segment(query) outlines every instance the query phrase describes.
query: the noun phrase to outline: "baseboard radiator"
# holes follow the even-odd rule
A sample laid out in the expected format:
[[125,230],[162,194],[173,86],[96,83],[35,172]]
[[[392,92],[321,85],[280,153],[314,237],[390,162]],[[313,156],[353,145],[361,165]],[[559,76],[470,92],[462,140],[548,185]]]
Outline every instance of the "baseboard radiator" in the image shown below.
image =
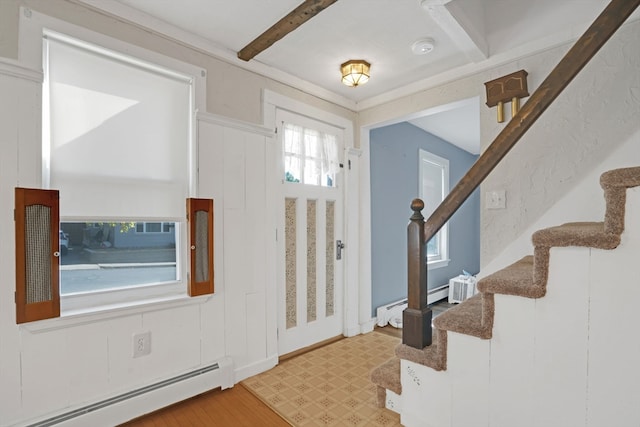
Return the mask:
[[[233,365],[230,359],[225,359],[216,363],[143,387],[64,413],[27,425],[29,427],[46,427],[60,425],[58,424],[66,425],[70,422],[77,421],[77,417],[84,417],[118,404],[122,404],[128,401],[132,401],[141,396],[164,389],[170,386],[185,382],[212,374],[221,374],[220,378],[214,383],[209,382],[208,390],[220,387],[223,389],[228,388],[233,386]],[[199,394],[207,390],[196,389],[193,395]],[[146,411],[137,415],[139,416],[150,411]],[[187,395],[183,398],[191,397]],[[176,402],[168,402],[168,404]]]
[[443,299],[448,298],[450,290],[449,284],[446,284],[428,291],[427,300],[427,305],[432,304]]
[[[389,323],[397,327],[398,321],[394,321],[395,318],[400,317],[400,326],[401,324],[402,311],[407,307],[407,299],[403,299],[395,302],[378,307],[376,310],[377,325],[382,328]],[[449,295],[449,285],[446,284],[428,291],[427,298],[427,304],[432,304],[448,297]]]

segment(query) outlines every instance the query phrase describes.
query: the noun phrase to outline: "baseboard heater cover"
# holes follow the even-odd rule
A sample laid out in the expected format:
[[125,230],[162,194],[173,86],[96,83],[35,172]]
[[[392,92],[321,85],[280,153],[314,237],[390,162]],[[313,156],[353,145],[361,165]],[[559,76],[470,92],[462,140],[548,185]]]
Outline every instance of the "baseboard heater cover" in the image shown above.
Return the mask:
[[[407,299],[403,299],[377,308],[376,310],[377,324],[379,327],[383,327],[392,321],[397,328],[398,321],[393,320],[400,317],[399,321],[401,326],[401,320],[402,312],[407,305]],[[428,291],[427,300],[427,304],[432,304],[440,300],[447,298],[449,294],[449,285],[446,284]]]
[[378,327],[384,327],[391,321],[399,316],[402,316],[402,312],[407,306],[408,299],[404,299],[399,301],[379,307],[378,307],[376,312],[377,322]]
[[107,407],[136,397],[195,377],[220,369],[220,365],[217,363],[200,368],[190,372],[174,377],[112,397],[50,418],[33,424],[29,424],[28,427],[49,427],[72,419]]
[[429,305],[448,297],[450,290],[449,284],[446,284],[428,291],[427,300],[427,304]]

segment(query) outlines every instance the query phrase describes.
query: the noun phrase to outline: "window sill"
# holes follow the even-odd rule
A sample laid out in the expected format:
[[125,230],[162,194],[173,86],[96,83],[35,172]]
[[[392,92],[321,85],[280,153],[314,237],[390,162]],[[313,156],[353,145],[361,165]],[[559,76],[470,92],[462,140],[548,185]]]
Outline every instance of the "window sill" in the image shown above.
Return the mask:
[[198,297],[190,297],[184,293],[138,300],[134,302],[119,303],[62,311],[60,318],[49,319],[33,322],[21,325],[21,327],[30,332],[37,333],[100,322],[114,318],[140,314],[148,312],[165,310],[185,306],[199,304],[203,304],[211,300],[216,294],[211,294]]
[[427,270],[432,270],[440,268],[446,267],[449,265],[450,259],[447,259],[443,260],[439,260],[435,261],[427,262]]

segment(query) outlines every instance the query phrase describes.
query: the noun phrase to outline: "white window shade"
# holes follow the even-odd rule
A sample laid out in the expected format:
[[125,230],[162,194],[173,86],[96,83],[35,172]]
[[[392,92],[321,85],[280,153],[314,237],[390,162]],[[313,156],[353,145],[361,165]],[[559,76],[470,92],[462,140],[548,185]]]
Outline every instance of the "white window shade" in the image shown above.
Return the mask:
[[61,217],[135,218],[158,217],[183,217],[184,199],[189,195],[189,159],[191,111],[191,83],[188,77],[136,61],[128,62],[124,56],[111,56],[108,52],[91,50],[49,37],[46,41],[48,60],[47,80],[44,87],[49,97],[49,118],[45,114],[44,123],[46,145],[48,127],[49,165],[45,149],[45,175],[48,167],[50,188],[59,189]]

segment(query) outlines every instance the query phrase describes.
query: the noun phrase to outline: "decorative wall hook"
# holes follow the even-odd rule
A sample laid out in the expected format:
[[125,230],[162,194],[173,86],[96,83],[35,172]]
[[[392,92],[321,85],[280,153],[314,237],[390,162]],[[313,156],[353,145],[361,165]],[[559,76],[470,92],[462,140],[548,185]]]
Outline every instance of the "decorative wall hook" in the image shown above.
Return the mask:
[[511,74],[489,81],[485,83],[487,100],[486,105],[490,107],[497,106],[497,120],[500,124],[504,121],[504,103],[511,101],[512,118],[516,115],[520,107],[520,99],[529,96],[526,78],[528,74],[525,70],[520,70]]

